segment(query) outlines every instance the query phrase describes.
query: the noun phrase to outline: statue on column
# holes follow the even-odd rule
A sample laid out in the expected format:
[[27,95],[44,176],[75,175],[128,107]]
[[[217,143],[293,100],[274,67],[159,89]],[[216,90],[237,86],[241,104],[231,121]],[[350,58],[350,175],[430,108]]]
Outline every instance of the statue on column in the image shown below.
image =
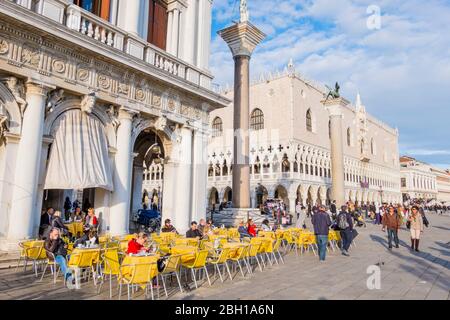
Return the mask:
[[325,101],[326,101],[331,97],[333,99],[341,98],[340,97],[340,87],[338,83],[339,82],[336,82],[334,90],[327,86],[328,92],[325,96]]
[[240,22],[248,22],[249,20],[249,14],[247,4],[247,0],[241,0],[240,3]]

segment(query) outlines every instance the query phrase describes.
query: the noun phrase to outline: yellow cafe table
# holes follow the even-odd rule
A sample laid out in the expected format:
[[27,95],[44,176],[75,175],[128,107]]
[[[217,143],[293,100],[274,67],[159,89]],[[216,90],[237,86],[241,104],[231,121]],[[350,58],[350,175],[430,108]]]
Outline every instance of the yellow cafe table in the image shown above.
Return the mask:
[[74,222],[66,224],[65,225],[68,229],[70,233],[74,236],[76,236],[79,232],[81,235],[84,231],[84,226],[82,222]]
[[267,237],[272,239],[276,239],[276,235],[275,232],[271,231],[259,231],[258,233],[258,237]]

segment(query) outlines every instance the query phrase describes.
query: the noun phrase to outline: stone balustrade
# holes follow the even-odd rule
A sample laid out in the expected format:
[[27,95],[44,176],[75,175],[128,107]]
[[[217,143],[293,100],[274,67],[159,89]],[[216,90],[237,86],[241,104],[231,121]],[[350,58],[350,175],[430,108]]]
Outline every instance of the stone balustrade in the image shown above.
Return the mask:
[[144,61],[149,64],[172,75],[180,78],[195,85],[206,89],[211,90],[212,75],[207,72],[185,62],[136,36],[130,34],[118,27],[84,9],[72,4],[65,0],[10,0],[10,1],[35,12],[67,27],[89,38],[102,43],[103,45],[114,48],[134,57]]

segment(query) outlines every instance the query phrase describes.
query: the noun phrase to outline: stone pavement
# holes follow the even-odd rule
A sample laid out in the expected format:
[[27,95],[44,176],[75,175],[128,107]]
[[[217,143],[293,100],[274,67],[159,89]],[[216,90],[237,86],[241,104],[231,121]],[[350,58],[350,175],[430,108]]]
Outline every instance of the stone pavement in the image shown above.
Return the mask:
[[[358,228],[360,234],[357,239],[357,246],[351,250],[351,257],[346,257],[337,252],[330,253],[325,263],[319,263],[318,259],[311,252],[297,257],[294,251],[285,257],[286,265],[268,267],[262,274],[258,269],[244,280],[240,274],[231,282],[227,279],[223,285],[218,279],[211,286],[204,282],[199,289],[181,294],[175,287],[169,290],[169,299],[195,299],[230,300],[313,299],[415,299],[420,300],[429,299],[450,300],[450,217],[429,214],[430,227],[426,228],[421,243],[422,253],[412,253],[409,249],[410,241],[409,232],[405,229],[400,231],[401,245],[399,249],[394,248],[391,252],[387,250],[386,234],[381,232],[381,227],[368,223],[367,228]],[[108,299],[108,285],[103,286],[102,295],[97,295],[92,282],[82,284],[82,290],[71,290],[63,288],[61,280],[55,286],[47,276],[41,284],[30,271],[25,272],[10,270],[1,270],[0,275],[0,299]],[[366,269],[373,264],[381,265],[381,289],[369,290],[366,283],[369,276]],[[135,299],[143,299],[141,291],[136,294]],[[117,292],[114,285],[114,299],[117,299]],[[166,299],[162,291],[160,299]],[[121,299],[127,299],[125,294]]]

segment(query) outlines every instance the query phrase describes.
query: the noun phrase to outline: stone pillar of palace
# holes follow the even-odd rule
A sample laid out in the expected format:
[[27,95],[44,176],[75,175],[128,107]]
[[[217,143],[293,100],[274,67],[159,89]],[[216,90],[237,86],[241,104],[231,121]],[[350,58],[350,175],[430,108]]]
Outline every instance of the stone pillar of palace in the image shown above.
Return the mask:
[[132,195],[133,193],[132,202],[132,213],[137,213],[137,211],[143,208],[142,204],[143,192],[143,180],[144,170],[143,165],[135,164],[133,166],[133,182]]
[[[167,219],[171,219],[172,223],[180,234],[184,234],[190,227],[191,212],[192,208],[191,203],[193,189],[192,182],[192,130],[187,127],[183,127],[176,130],[178,137],[172,141],[172,150],[168,161],[164,164],[163,195],[163,200],[162,224]],[[204,190],[201,195],[204,196]]]
[[251,55],[256,47],[265,37],[262,32],[241,16],[241,21],[233,25],[218,32],[219,34],[228,45],[232,53],[235,64],[234,91],[234,119],[233,123],[234,135],[233,164],[232,178],[233,204],[234,209],[238,211],[239,216],[245,211],[250,211],[250,178],[249,155],[249,68]]
[[332,200],[335,200],[338,208],[345,204],[344,171],[343,137],[342,123],[343,119],[343,115],[342,108],[350,103],[343,98],[338,98],[322,101],[329,113],[331,133],[331,155],[332,177]]
[[44,117],[45,117],[45,109],[48,91],[52,88],[39,82],[29,80],[26,84],[26,98],[27,106],[24,113],[22,125],[22,131],[17,153],[12,201],[9,214],[8,241],[11,243],[17,240],[22,239],[32,238],[37,235],[37,230],[34,230],[35,222],[40,216],[40,212],[35,211],[42,145]]
[[114,190],[112,194],[110,210],[110,232],[112,236],[123,235],[128,233],[130,209],[131,189],[131,181],[132,176],[131,169],[133,160],[133,156],[132,152],[133,148],[132,143],[132,122],[135,112],[121,107],[118,118],[120,123],[117,132],[117,151],[115,155],[114,166]]
[[205,195],[207,187],[207,147],[208,139],[206,134],[201,130],[195,130],[193,137],[193,152],[192,175],[192,215],[191,219],[198,221],[206,218],[206,210],[207,204]]
[[117,25],[119,27],[136,36],[138,36],[139,32],[140,16],[140,10],[142,9],[140,0],[128,0],[124,1],[119,1],[119,13]]

